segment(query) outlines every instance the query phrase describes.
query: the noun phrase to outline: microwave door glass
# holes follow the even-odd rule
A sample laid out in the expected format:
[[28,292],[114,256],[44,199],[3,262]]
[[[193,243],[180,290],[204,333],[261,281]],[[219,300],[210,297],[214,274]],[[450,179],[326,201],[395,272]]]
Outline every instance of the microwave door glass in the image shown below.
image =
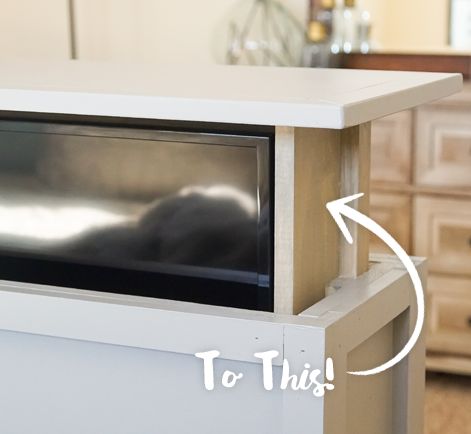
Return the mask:
[[267,246],[269,211],[260,183],[263,176],[260,170],[260,139],[224,142],[224,136],[197,134],[114,129],[14,122],[4,122],[0,129],[0,252],[17,257],[53,259],[79,264],[258,284],[262,276],[267,276],[266,254],[260,254]]

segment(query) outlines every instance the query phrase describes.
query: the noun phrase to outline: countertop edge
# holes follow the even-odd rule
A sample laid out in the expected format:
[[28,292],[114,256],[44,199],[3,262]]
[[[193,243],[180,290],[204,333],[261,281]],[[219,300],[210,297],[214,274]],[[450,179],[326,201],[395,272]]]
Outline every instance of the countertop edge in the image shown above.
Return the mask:
[[[427,83],[384,96],[380,98],[372,99],[358,103],[344,106],[344,112],[345,120],[344,125],[340,128],[346,128],[364,123],[425,104],[433,102],[460,92],[463,88],[463,78],[462,74],[448,74],[448,76],[438,81]],[[435,97],[431,99],[428,94],[433,87]],[[408,104],[403,102],[405,96],[412,101]]]
[[243,101],[138,95],[107,93],[103,94],[82,92],[18,89],[0,89],[0,111],[22,112],[119,117],[197,122],[205,122],[332,129],[341,129],[364,123],[387,115],[439,99],[460,91],[463,85],[462,74],[435,74],[426,82],[405,79],[403,85],[398,87],[396,82],[391,82],[391,89],[380,95],[369,97],[368,87],[354,92],[361,95],[360,101],[351,103],[336,102],[334,97],[330,100],[315,102],[293,102]]

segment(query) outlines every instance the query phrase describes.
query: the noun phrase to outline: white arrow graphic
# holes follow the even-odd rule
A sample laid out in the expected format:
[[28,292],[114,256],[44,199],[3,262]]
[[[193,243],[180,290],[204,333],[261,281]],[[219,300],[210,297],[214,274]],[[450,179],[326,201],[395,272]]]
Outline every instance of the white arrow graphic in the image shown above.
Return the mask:
[[364,193],[360,193],[327,203],[326,206],[349,244],[353,244],[353,239],[342,216],[347,217],[371,231],[388,245],[402,262],[410,276],[414,287],[417,303],[417,320],[412,334],[409,340],[404,347],[396,356],[380,366],[364,371],[360,371],[348,372],[349,374],[361,376],[365,376],[377,374],[391,368],[405,358],[413,348],[419,338],[424,322],[424,294],[422,284],[417,271],[412,261],[408,255],[395,239],[385,230],[374,221],[365,215],[347,205],[347,203],[362,197]]

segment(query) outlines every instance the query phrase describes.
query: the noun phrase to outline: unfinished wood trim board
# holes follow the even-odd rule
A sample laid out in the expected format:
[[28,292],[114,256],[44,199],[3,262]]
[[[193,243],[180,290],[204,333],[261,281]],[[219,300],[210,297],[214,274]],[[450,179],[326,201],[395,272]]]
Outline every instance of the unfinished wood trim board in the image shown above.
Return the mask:
[[[371,122],[359,126],[341,130],[341,148],[342,152],[341,193],[341,197],[347,196],[362,192],[364,196],[348,205],[364,214],[369,215],[370,156],[371,140]],[[355,277],[362,274],[368,270],[369,244],[369,234],[367,230],[346,218],[346,223],[355,241],[352,245],[348,244],[342,236],[341,240],[340,268],[339,273],[341,277]]]
[[329,282],[340,276],[354,277],[366,271],[368,267],[368,233],[357,229],[355,224],[350,225],[355,242],[352,247],[342,240],[338,227],[325,207],[326,203],[346,195],[361,191],[366,194],[355,206],[362,212],[368,213],[369,169],[370,123],[342,130],[282,127],[276,127],[275,151],[275,313],[297,314],[323,298]]

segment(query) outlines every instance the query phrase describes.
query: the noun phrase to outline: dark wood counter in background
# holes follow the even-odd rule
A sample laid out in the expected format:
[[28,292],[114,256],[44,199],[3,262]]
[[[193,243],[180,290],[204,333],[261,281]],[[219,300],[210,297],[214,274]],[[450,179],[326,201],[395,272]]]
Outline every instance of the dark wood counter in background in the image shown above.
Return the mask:
[[471,55],[457,54],[433,54],[376,53],[367,54],[353,53],[354,54],[343,55],[341,61],[341,67],[345,68],[360,69],[383,70],[396,70],[419,71],[440,72],[461,73],[466,80],[471,79]]

